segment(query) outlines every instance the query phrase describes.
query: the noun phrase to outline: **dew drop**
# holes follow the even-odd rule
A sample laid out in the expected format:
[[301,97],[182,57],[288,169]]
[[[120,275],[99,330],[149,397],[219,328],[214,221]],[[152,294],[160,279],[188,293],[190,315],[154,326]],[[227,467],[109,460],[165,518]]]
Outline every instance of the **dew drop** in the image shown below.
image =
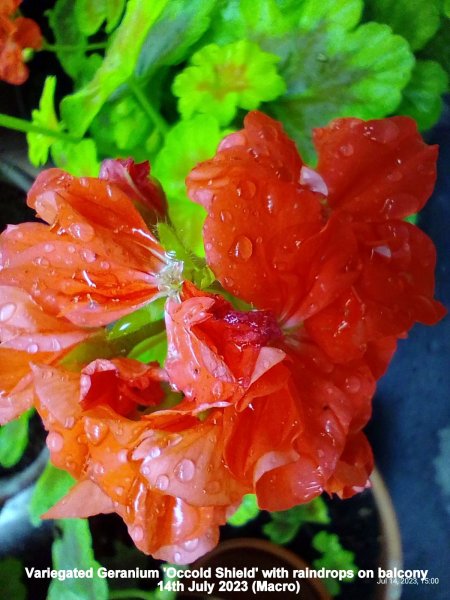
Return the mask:
[[183,548],[190,552],[194,551],[198,546],[199,542],[198,538],[193,538],[195,539],[188,540],[183,543]]
[[0,308],[0,322],[5,322],[9,320],[14,314],[16,310],[16,305],[13,303],[7,303]]
[[223,385],[220,381],[216,381],[218,382],[215,382],[212,388],[212,392],[214,396],[218,397],[222,394],[223,390]]
[[175,563],[179,563],[181,559],[181,553],[179,552],[175,552],[174,555],[174,561]]
[[70,244],[67,248],[67,250],[70,254],[74,254],[76,251],[76,250],[75,246],[71,245]]
[[170,481],[167,475],[159,475],[157,478],[155,483],[157,488],[162,491],[164,491],[168,489]]
[[88,440],[93,444],[96,445],[102,442],[105,438],[108,433],[109,429],[108,425],[104,423],[100,422],[92,422],[88,417],[85,421],[85,429]]
[[44,247],[44,251],[48,253],[53,252],[55,248],[53,244],[45,244]]
[[175,475],[179,481],[183,482],[187,482],[191,481],[194,477],[195,473],[195,464],[189,459],[183,459],[178,463],[174,469]]
[[118,456],[117,454],[119,462],[124,464],[128,462],[129,456],[129,454],[127,450],[123,449],[124,450],[119,451]]
[[33,264],[37,265],[38,266],[49,266],[50,263],[49,262],[46,258],[42,257],[37,257],[33,260]]
[[72,429],[75,424],[75,418],[72,416],[70,416],[66,418],[64,422],[64,427],[67,429]]
[[343,144],[339,149],[340,154],[345,157],[349,157],[353,155],[354,153],[354,148],[352,144]]
[[95,463],[93,467],[93,470],[96,475],[102,475],[105,473],[105,469],[103,465],[100,463]]
[[139,526],[134,526],[130,531],[130,535],[134,542],[138,543],[138,542],[142,541],[144,537],[144,533],[143,528]]
[[360,389],[361,387],[361,383],[360,379],[354,376],[350,376],[352,377],[347,378],[345,384],[348,391],[353,394],[357,393]]
[[239,236],[236,241],[232,252],[235,257],[241,259],[245,261],[249,260],[252,255],[253,251],[253,245],[250,239],[246,236]]
[[161,448],[157,446],[153,446],[155,447],[151,448],[149,454],[151,458],[156,458],[160,456],[161,454]]
[[221,211],[220,214],[220,218],[223,223],[230,222],[232,221],[232,214],[227,211]]
[[110,264],[106,261],[101,261],[100,264],[100,268],[104,270],[108,270],[110,268]]
[[38,345],[35,343],[30,343],[27,348],[27,352],[33,354],[37,353],[39,349]]
[[60,433],[56,432],[50,432],[47,437],[46,443],[48,448],[50,451],[59,452],[61,451],[64,445],[64,441],[63,437]]
[[274,201],[273,197],[269,194],[267,197],[267,200],[266,205],[267,209],[270,214],[273,214],[274,210]]
[[68,230],[70,234],[73,237],[82,241],[87,242],[91,240],[94,236],[94,230],[92,226],[87,223],[74,223],[69,226]]
[[88,263],[91,263],[95,261],[96,259],[96,254],[92,251],[90,249],[86,248],[87,249],[83,249],[82,254],[83,259]]
[[389,247],[385,245],[381,246],[379,246],[374,249],[374,253],[375,252],[378,254],[387,258],[391,258],[392,254],[392,253]]
[[115,493],[116,491],[117,495],[122,496],[124,492],[124,488],[122,486],[117,486],[115,489]]

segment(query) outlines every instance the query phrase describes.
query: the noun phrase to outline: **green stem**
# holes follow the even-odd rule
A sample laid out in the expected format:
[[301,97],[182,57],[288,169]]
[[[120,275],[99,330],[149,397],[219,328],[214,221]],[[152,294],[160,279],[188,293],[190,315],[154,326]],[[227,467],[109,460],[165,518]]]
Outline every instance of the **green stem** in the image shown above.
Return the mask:
[[151,592],[147,592],[146,591],[135,588],[134,589],[120,590],[109,590],[109,600],[120,600],[118,599],[130,600],[131,598],[135,598],[139,600],[151,600]]
[[136,99],[141,106],[141,107],[153,123],[158,130],[164,135],[168,132],[169,128],[168,124],[160,114],[153,106],[149,101],[139,85],[133,80],[129,80],[128,84]]
[[76,143],[80,142],[80,138],[76,138],[68,134],[58,131],[39,126],[27,120],[14,117],[1,113],[0,114],[0,126],[10,129],[26,133],[35,133],[43,135],[68,142]]
[[74,50],[81,49],[85,51],[97,50],[106,49],[107,45],[107,42],[102,42],[100,43],[94,43],[86,45],[87,46],[77,45],[53,44],[45,43],[42,49],[44,51],[56,52],[61,51],[70,51]]

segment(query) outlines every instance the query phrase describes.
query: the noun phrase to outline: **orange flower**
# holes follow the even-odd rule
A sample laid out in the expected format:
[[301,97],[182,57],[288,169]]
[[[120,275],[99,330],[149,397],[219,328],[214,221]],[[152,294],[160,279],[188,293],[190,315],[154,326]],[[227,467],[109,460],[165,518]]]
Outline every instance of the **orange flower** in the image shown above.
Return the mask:
[[12,16],[17,10],[22,0],[2,0],[2,5],[0,8],[0,79],[9,83],[17,85],[23,84],[29,76],[29,70],[24,64],[22,51],[26,48],[30,48],[36,50],[41,49],[43,40],[41,32],[36,22],[30,19],[22,17],[17,17],[13,19]]
[[[140,549],[159,558],[179,563],[190,562],[216,545],[218,538],[218,525],[225,523],[227,509],[239,502],[248,489],[230,475],[222,457],[223,432],[221,415],[217,413],[202,421],[192,416],[181,406],[172,411],[160,411],[140,416],[137,407],[154,402],[158,397],[158,383],[165,375],[154,365],[146,366],[131,360],[118,359],[91,363],[79,374],[42,365],[33,368],[38,409],[49,432],[47,440],[53,464],[71,473],[79,482],[64,499],[47,513],[48,518],[84,517],[103,512],[117,512],[127,524],[131,537]],[[112,379],[105,385],[104,372]],[[138,397],[132,388],[138,389]],[[98,394],[99,385],[103,393]]]
[[17,226],[10,226],[0,235],[0,351],[4,357],[0,365],[0,419],[2,423],[14,418],[33,404],[33,392],[30,383],[29,364],[36,363],[56,364],[68,350],[81,341],[99,332],[99,326],[107,324],[165,293],[171,287],[171,274],[179,275],[179,266],[169,260],[128,197],[117,185],[106,180],[75,178],[57,169],[51,169],[39,175],[28,196],[28,203],[48,225],[41,223],[27,223]]

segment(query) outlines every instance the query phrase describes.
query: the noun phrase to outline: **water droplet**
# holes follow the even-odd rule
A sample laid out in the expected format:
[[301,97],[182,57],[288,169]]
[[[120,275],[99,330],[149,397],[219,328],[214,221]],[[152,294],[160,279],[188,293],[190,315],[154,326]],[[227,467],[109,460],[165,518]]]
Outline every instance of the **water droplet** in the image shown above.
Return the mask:
[[56,432],[50,432],[47,437],[46,443],[48,448],[50,451],[59,452],[61,451],[64,445],[64,438],[60,433]]
[[49,262],[46,258],[42,257],[35,257],[37,258],[33,259],[33,264],[37,265],[38,266],[49,266],[50,263]]
[[124,464],[128,462],[129,457],[129,453],[128,450],[122,449],[124,450],[119,451],[118,456],[117,454],[119,462]]
[[187,551],[191,552],[195,550],[198,546],[199,542],[198,538],[193,538],[195,539],[188,540],[183,543],[183,546]]
[[205,244],[205,250],[208,251],[212,250],[213,246],[212,243],[209,242]]
[[360,390],[361,386],[361,382],[359,378],[354,376],[350,376],[352,377],[347,378],[345,384],[348,391],[353,394],[357,393]]
[[94,230],[92,226],[87,223],[74,223],[69,226],[68,231],[73,237],[82,241],[87,242],[91,240],[94,236]]
[[14,314],[16,310],[16,305],[13,303],[7,303],[0,308],[0,322],[5,322],[9,320]]
[[155,483],[157,488],[162,491],[164,491],[168,489],[170,481],[167,475],[159,475],[157,478]]
[[96,254],[92,251],[90,249],[86,248],[87,249],[83,249],[81,254],[82,254],[83,259],[88,263],[91,263],[95,261],[96,259]]
[[227,211],[220,211],[220,218],[222,222],[231,222],[232,220],[232,214]]
[[44,247],[44,251],[48,253],[55,251],[53,250],[55,249],[53,244],[45,244]]
[[218,382],[215,382],[212,388],[212,392],[214,396],[218,397],[222,394],[223,390],[223,385],[220,381],[216,381]]
[[104,423],[100,422],[92,422],[90,418],[85,418],[85,431],[88,439],[92,444],[96,445],[102,442],[105,438],[108,433],[109,429],[108,425]]
[[353,155],[354,153],[354,149],[352,144],[343,144],[339,149],[339,151],[342,156],[349,157]]
[[235,257],[241,259],[245,261],[249,260],[252,255],[253,251],[253,245],[251,241],[248,237],[244,236],[239,236],[236,241],[232,252]]
[[175,563],[179,563],[181,559],[181,553],[179,552],[175,552],[174,555],[174,561]]
[[102,475],[105,473],[105,469],[103,465],[100,463],[95,463],[93,466],[93,471],[95,475]]
[[157,446],[153,446],[155,447],[151,448],[149,454],[151,458],[156,458],[160,456],[161,454],[161,448]]
[[39,349],[38,345],[35,343],[30,343],[27,348],[27,352],[33,354],[37,353]]
[[376,253],[387,258],[391,258],[392,254],[392,253],[389,247],[385,245],[381,246],[379,246],[373,249]]
[[275,205],[273,197],[269,194],[267,197],[267,200],[266,205],[267,209],[270,214],[273,214]]
[[133,541],[137,543],[143,540],[144,536],[144,531],[142,527],[138,526],[135,526],[130,529],[130,535],[133,540]]
[[122,496],[124,492],[124,488],[122,486],[117,486],[115,489],[115,493],[116,491],[117,495]]
[[72,429],[75,424],[75,418],[72,416],[70,416],[66,418],[64,422],[64,427],[67,429]]
[[67,248],[68,252],[71,254],[75,253],[76,251],[76,250],[75,246],[71,245],[70,244]]
[[191,481],[194,477],[195,473],[195,464],[189,459],[183,459],[178,463],[174,469],[175,475],[179,481],[183,482],[187,482]]
[[110,268],[110,264],[106,261],[101,261],[100,264],[100,268],[104,270],[108,270]]

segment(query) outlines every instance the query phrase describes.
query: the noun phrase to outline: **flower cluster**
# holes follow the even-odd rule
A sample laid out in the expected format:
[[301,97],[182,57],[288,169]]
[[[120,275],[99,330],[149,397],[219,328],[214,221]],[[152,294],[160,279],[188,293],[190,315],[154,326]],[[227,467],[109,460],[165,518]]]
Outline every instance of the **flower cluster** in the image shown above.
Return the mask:
[[36,22],[31,19],[18,16],[14,16],[22,0],[2,0],[0,8],[0,79],[8,83],[18,85],[23,84],[28,77],[29,72],[24,63],[23,50],[28,48],[36,50],[41,48],[43,40],[41,32]]
[[[148,165],[136,165],[129,161],[106,161],[98,178],[75,178],[55,169],[40,174],[27,200],[44,222],[10,226],[0,237],[0,418],[4,423],[34,404],[44,421],[52,463],[74,475],[77,482],[68,495],[47,513],[47,517],[82,517],[116,511],[124,520],[137,547],[159,558],[179,563],[191,562],[218,542],[218,530],[246,493],[256,493],[260,508],[282,511],[326,492],[347,498],[368,486],[373,463],[370,447],[362,431],[370,416],[376,380],[384,373],[397,344],[415,322],[434,324],[445,314],[443,306],[433,300],[435,249],[425,234],[402,219],[423,207],[434,186],[437,148],[424,145],[411,119],[399,117],[378,121],[340,119],[314,134],[319,161],[316,171],[306,166],[279,123],[256,111],[246,116],[244,129],[224,138],[214,158],[195,167],[187,179],[188,195],[208,210],[203,234],[207,261],[218,281],[208,292],[182,279],[181,264],[164,251],[146,223],[165,213],[165,199],[159,186],[148,178]],[[108,325],[163,296],[168,349],[164,367],[127,358],[129,340],[108,343]],[[154,322],[131,334],[134,341],[156,332]]]

